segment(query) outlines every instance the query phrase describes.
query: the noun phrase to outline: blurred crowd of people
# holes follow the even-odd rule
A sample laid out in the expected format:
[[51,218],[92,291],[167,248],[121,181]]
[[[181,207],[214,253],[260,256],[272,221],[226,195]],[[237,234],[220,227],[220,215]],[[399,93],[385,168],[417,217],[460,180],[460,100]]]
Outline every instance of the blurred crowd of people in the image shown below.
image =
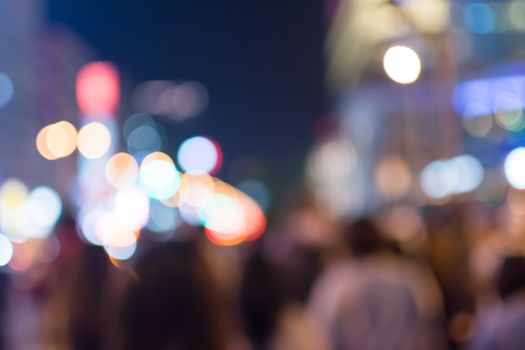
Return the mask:
[[170,241],[158,242],[143,234],[143,248],[132,261],[123,262],[110,259],[100,247],[87,245],[79,239],[74,220],[63,218],[55,233],[61,244],[60,254],[53,261],[41,264],[23,273],[4,273],[0,275],[2,338],[2,349],[81,349],[282,350],[356,349],[360,350],[525,349],[525,267],[525,261],[518,244],[512,244],[495,218],[488,218],[466,205],[433,206],[422,209],[393,207],[377,215],[345,222],[330,219],[308,201],[300,200],[288,208],[260,240],[233,247],[218,247],[209,242],[198,228],[181,226]]

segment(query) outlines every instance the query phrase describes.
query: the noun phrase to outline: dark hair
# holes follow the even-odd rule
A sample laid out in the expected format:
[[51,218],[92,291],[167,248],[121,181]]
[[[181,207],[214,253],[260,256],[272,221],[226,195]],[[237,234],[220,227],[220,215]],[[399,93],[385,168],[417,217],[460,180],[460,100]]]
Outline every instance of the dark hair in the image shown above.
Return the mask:
[[368,218],[361,218],[347,225],[345,231],[345,241],[352,254],[357,257],[361,257],[384,251],[393,250],[393,244],[387,239],[376,225]]
[[139,279],[131,284],[125,296],[122,311],[124,336],[123,343],[125,350],[142,349],[220,350],[225,348],[224,335],[221,331],[225,324],[220,319],[218,299],[210,271],[204,259],[194,244],[170,242],[159,245],[142,257],[135,268]]
[[287,279],[283,270],[278,268],[275,264],[269,261],[258,251],[248,259],[243,275],[240,288],[240,310],[246,334],[251,341],[255,349],[263,349],[267,347],[267,343],[276,327],[280,313],[289,300]]
[[507,298],[512,295],[525,289],[525,257],[521,256],[511,256],[505,258],[501,266],[497,279],[497,286],[498,292],[503,299]]

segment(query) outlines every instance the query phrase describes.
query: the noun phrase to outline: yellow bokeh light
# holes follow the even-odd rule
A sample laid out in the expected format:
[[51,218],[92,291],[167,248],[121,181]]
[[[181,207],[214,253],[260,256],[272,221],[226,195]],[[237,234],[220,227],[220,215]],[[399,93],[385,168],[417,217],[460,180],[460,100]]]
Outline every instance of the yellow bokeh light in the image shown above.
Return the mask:
[[111,135],[109,131],[102,123],[96,122],[87,124],[81,128],[78,134],[78,148],[80,153],[85,157],[89,159],[96,159],[102,157],[109,150],[111,143]]
[[3,210],[11,210],[16,208],[23,204],[26,200],[28,195],[28,190],[26,186],[21,181],[14,179],[9,179],[4,183],[0,189],[0,205]]
[[52,125],[48,125],[41,129],[37,135],[36,140],[36,147],[41,156],[48,160],[54,160],[58,158],[55,154],[50,151],[47,144],[47,135],[49,131],[52,127]]
[[60,158],[67,157],[75,151],[77,144],[77,131],[75,127],[70,123],[66,121],[61,121],[51,125],[45,134],[45,143],[49,152],[56,158]]
[[392,80],[400,84],[411,84],[417,80],[421,72],[421,62],[417,53],[411,48],[404,46],[395,46],[388,49],[385,54],[383,60],[383,66],[386,73]]
[[106,164],[105,171],[106,179],[113,187],[118,188],[122,188],[130,186],[136,183],[138,177],[139,169],[138,163],[136,161],[132,156],[125,152],[121,152],[116,154],[110,158]]

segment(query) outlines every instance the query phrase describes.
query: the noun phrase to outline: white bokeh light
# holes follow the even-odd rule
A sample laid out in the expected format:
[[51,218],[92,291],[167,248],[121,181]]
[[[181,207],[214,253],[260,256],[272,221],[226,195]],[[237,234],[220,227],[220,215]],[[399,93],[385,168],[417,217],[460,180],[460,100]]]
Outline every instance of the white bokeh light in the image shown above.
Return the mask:
[[395,46],[388,49],[384,55],[383,62],[384,69],[387,75],[394,81],[401,84],[409,84],[415,82],[419,77],[421,70],[421,62],[417,53],[411,48],[404,46]]
[[525,189],[525,147],[518,147],[510,152],[505,159],[504,164],[504,172],[506,177],[508,181],[511,186],[517,189]]
[[13,256],[13,246],[11,242],[5,235],[1,234],[0,235],[0,266],[4,266],[8,264],[12,258]]
[[199,171],[207,173],[213,172],[218,166],[220,162],[220,152],[214,142],[208,138],[200,136],[196,136],[184,141],[179,148],[177,156],[177,159],[180,166],[184,171]]

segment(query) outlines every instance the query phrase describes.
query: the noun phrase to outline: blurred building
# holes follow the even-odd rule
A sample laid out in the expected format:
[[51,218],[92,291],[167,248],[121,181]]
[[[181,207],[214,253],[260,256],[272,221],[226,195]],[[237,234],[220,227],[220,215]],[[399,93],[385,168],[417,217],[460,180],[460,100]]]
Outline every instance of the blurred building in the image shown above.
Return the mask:
[[[444,0],[398,0],[392,1],[370,0],[327,1],[330,18],[330,29],[327,41],[327,58],[328,64],[327,83],[335,100],[335,113],[341,120],[340,133],[333,136],[347,143],[352,155],[346,162],[353,164],[353,169],[339,174],[339,185],[325,192],[332,194],[324,196],[338,209],[338,216],[363,213],[394,202],[405,201],[422,204],[432,199],[420,184],[422,171],[433,161],[450,158],[466,153],[471,154],[480,159],[484,167],[500,167],[504,154],[511,148],[520,144],[525,126],[522,114],[525,97],[525,80],[521,74],[524,66],[518,61],[524,48],[516,44],[516,39],[523,36],[524,27],[521,15],[525,13],[525,2],[519,0],[457,3]],[[316,179],[327,187],[335,181],[328,168],[333,167],[328,160],[318,172],[323,179]],[[408,177],[411,185],[400,188],[396,184],[406,182]],[[391,48],[398,49],[397,54],[387,57]],[[432,182],[448,182],[440,176]],[[402,74],[413,74],[413,78],[405,79]],[[346,159],[340,154],[339,164]]]
[[16,177],[31,185],[44,184],[54,185],[61,192],[66,191],[67,181],[75,166],[75,159],[64,159],[56,161],[51,164],[39,155],[35,146],[35,138],[40,128],[47,124],[63,119],[76,123],[77,111],[74,93],[75,76],[78,70],[93,54],[83,41],[65,29],[47,27],[45,20],[45,10],[43,1],[27,0],[9,0],[0,2],[0,12],[2,16],[0,23],[0,106],[0,137],[2,144],[0,151],[0,180],[10,177]]

